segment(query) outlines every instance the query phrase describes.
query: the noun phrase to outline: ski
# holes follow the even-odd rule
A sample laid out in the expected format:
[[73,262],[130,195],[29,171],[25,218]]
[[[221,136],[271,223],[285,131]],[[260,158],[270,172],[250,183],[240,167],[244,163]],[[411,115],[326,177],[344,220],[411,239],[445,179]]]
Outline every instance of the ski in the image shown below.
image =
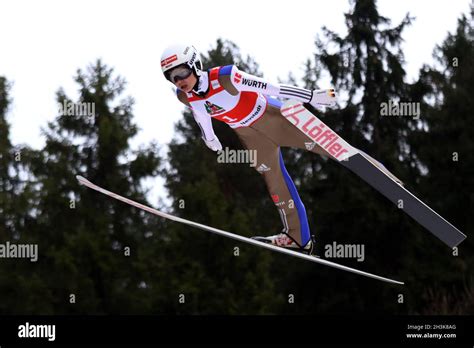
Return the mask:
[[114,193],[94,184],[82,176],[77,175],[76,177],[80,184],[120,201],[158,216],[194,227],[223,236],[242,242],[274,251],[302,259],[360,275],[390,283],[403,285],[403,282],[398,281],[383,277],[356,269],[342,265],[313,256],[300,253],[299,252],[275,246],[258,241],[239,235],[215,228],[188,220],[166,213],[157,210],[148,206],[139,203]]
[[311,106],[306,106],[295,100],[288,100],[281,108],[282,115],[313,141],[327,151],[333,158],[356,174],[395,204],[402,205],[402,210],[429,231],[450,247],[453,248],[460,244],[466,237],[465,235],[405,188],[398,183],[387,173],[377,167],[370,156],[350,145],[307,109]]

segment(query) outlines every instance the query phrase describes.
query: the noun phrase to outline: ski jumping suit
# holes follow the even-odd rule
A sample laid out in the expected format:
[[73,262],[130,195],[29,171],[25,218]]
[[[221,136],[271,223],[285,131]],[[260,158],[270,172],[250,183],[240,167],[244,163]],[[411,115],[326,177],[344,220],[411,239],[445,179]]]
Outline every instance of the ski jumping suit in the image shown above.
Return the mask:
[[[313,93],[309,90],[281,84],[273,84],[259,77],[253,76],[242,71],[233,65],[212,68],[200,77],[199,86],[204,92],[198,94],[194,92],[186,93],[178,89],[177,93],[179,100],[191,108],[195,119],[201,129],[203,136],[207,141],[217,138],[212,127],[211,117],[224,122],[234,129],[245,148],[249,150],[255,150],[257,161],[255,168],[263,177],[272,199],[280,215],[283,225],[283,232],[287,234],[300,246],[306,245],[310,240],[310,232],[305,209],[294,184],[285,167],[279,147],[293,147],[308,149],[313,152],[330,157],[325,150],[313,143],[293,125],[284,118],[280,112],[281,102],[268,96],[273,96],[297,99],[303,102],[310,102]],[[309,141],[312,146],[305,146]]]

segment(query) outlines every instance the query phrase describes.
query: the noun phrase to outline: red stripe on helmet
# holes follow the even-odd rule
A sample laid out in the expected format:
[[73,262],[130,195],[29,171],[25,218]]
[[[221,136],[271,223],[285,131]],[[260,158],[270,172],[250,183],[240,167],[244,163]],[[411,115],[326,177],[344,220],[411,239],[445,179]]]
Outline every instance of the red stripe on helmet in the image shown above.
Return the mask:
[[175,61],[178,59],[176,53],[175,55],[168,57],[161,61],[161,65],[162,67]]

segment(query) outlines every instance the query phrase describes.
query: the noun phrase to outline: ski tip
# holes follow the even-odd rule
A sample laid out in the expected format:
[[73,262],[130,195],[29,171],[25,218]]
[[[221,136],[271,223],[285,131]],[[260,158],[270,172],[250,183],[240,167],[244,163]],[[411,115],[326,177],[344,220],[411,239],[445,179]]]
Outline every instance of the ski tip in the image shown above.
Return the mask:
[[76,179],[78,180],[80,184],[83,184],[85,182],[89,182],[87,179],[79,175],[76,175]]

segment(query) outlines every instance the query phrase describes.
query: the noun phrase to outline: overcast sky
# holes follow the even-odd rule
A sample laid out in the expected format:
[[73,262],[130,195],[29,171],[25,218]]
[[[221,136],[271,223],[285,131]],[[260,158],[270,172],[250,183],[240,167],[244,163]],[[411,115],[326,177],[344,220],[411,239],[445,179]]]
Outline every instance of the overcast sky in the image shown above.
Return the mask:
[[[344,15],[349,9],[349,2],[340,0],[326,1],[304,0],[240,0],[236,1],[196,0],[167,1],[127,0],[67,0],[49,1],[0,0],[0,32],[2,36],[0,52],[0,74],[13,83],[11,94],[13,101],[8,117],[13,145],[24,143],[39,149],[45,142],[39,130],[57,115],[55,92],[62,86],[69,96],[75,97],[77,88],[72,79],[77,70],[100,58],[128,81],[126,93],[135,99],[135,121],[142,130],[132,142],[134,147],[154,140],[161,144],[168,143],[173,136],[173,124],[181,118],[182,105],[175,98],[168,83],[162,76],[160,68],[161,53],[168,44],[192,42],[201,51],[207,51],[219,37],[233,41],[240,47],[243,54],[252,56],[260,65],[261,72],[269,79],[286,78],[291,71],[297,78],[302,76],[302,64],[314,51],[314,39],[323,25],[341,34],[345,33]],[[393,25],[398,24],[407,12],[416,17],[415,23],[404,31],[405,42],[403,47],[407,64],[408,80],[412,82],[423,63],[431,62],[433,48],[444,40],[448,31],[454,32],[460,14],[469,12],[470,0],[416,0],[378,1],[379,12],[392,20]]]

